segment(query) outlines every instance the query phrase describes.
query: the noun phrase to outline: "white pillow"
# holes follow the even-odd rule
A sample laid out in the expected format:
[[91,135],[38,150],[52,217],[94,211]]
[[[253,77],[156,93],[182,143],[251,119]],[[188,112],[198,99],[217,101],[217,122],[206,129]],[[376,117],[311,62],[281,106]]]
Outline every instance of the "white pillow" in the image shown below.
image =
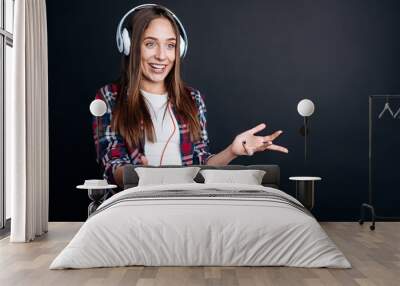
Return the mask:
[[208,169],[199,171],[204,178],[206,183],[235,183],[242,184],[261,185],[263,177],[267,171],[259,170],[215,170]]
[[138,167],[134,169],[138,175],[139,179],[138,186],[156,185],[171,184],[195,183],[194,179],[201,168],[197,167],[192,167],[170,168],[166,168]]

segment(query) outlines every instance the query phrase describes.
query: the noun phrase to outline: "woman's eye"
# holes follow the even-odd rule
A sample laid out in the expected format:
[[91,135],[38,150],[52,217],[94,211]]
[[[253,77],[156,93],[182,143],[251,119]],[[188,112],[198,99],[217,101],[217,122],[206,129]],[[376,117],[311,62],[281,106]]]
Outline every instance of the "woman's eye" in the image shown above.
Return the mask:
[[175,48],[175,44],[168,44],[168,48],[173,49]]
[[149,48],[150,48],[154,46],[154,43],[153,42],[149,42],[144,45]]

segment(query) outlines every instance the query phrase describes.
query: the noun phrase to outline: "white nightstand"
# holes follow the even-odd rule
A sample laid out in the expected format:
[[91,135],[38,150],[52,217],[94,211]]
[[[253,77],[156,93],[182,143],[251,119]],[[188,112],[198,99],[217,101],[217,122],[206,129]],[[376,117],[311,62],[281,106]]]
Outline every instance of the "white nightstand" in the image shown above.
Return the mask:
[[289,180],[296,181],[296,199],[298,199],[307,209],[311,210],[314,206],[314,182],[316,181],[323,180],[319,177],[303,176],[299,176],[295,177],[289,177]]
[[109,189],[117,188],[117,186],[115,185],[110,185],[104,180],[85,180],[85,182],[83,185],[79,185],[75,188],[80,189],[86,189],[88,192],[88,194],[89,198],[93,201],[89,204],[88,209],[88,217],[98,208],[105,199],[107,195]]

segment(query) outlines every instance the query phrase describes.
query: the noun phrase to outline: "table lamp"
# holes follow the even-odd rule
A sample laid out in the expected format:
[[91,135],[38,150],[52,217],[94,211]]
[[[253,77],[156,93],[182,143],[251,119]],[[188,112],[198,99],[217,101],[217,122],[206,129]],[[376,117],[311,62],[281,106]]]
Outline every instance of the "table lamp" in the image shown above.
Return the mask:
[[315,108],[314,104],[311,100],[307,99],[303,99],[298,103],[297,108],[298,113],[304,118],[304,127],[303,125],[304,131],[305,144],[304,147],[304,154],[305,162],[307,159],[307,138],[309,135],[309,128],[308,124],[309,124],[308,119],[314,112]]
[[[110,185],[106,180],[102,179],[95,179],[93,180],[85,180],[85,184],[77,186],[78,189],[84,189],[88,190],[88,196],[92,201],[88,207],[88,216],[95,212],[98,207],[107,197],[108,189],[111,189],[117,187],[116,185]],[[107,106],[105,102],[99,99],[94,99],[91,103],[89,107],[91,114],[96,117],[96,143],[97,161],[101,167],[100,159],[99,126],[100,121],[100,117],[104,115],[107,110]]]

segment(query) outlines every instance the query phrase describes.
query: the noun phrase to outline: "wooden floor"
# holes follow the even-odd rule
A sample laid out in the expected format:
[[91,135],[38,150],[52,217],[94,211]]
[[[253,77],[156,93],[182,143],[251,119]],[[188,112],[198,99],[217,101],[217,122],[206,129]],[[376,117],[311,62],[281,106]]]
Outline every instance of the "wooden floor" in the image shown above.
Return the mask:
[[321,223],[323,227],[349,260],[354,268],[348,270],[338,269],[315,269],[280,267],[129,267],[76,270],[48,270],[49,264],[73,236],[80,227],[82,223],[50,223],[49,233],[31,243],[23,244],[10,244],[8,237],[0,241],[0,286],[35,285],[69,286],[82,285],[165,285],[169,286],[188,285],[257,285],[347,285],[380,285],[385,286],[400,285],[400,223],[393,222],[377,223],[376,231],[369,231],[368,224],[361,226],[356,222],[348,223]]

